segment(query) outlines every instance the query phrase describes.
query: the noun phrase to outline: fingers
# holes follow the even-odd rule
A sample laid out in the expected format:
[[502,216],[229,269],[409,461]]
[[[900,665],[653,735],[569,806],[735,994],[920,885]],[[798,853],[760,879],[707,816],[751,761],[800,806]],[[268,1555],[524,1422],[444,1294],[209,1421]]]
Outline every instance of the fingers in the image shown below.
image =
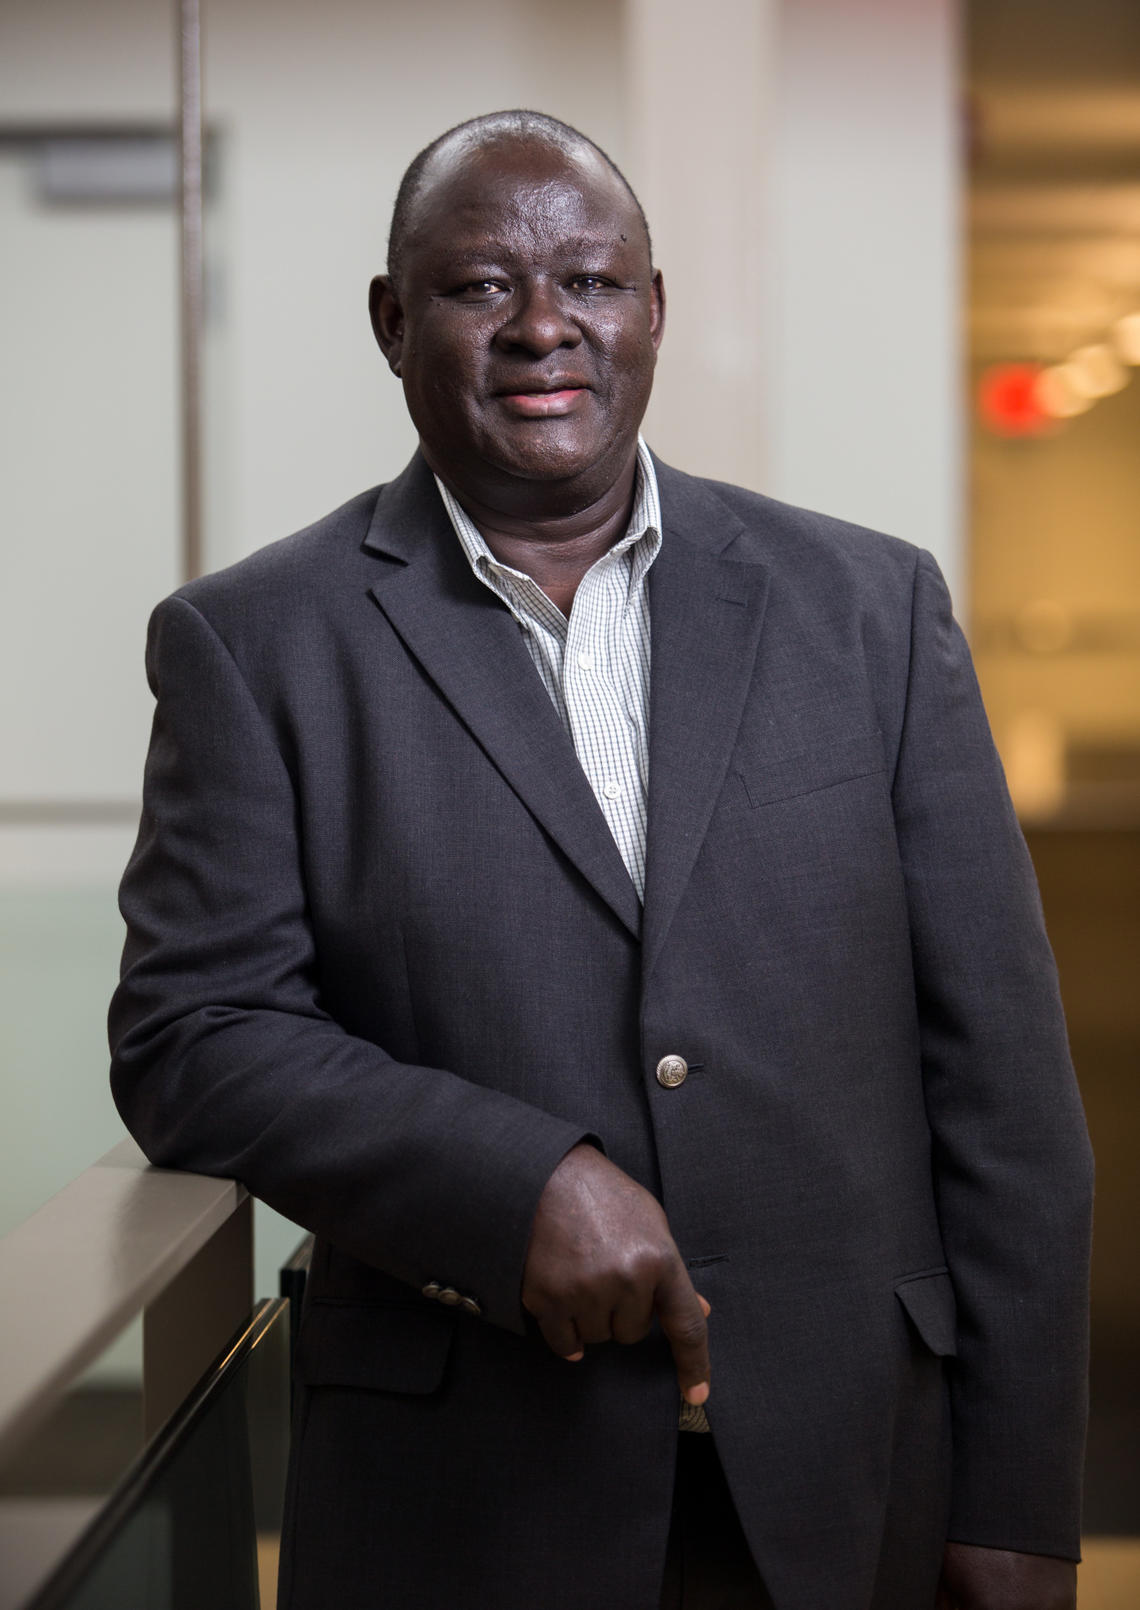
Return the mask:
[[[688,1325],[696,1330],[696,1321],[690,1305],[669,1330],[659,1293],[655,1302],[652,1292],[641,1299],[635,1297],[622,1302],[603,1323],[598,1317],[578,1321],[567,1315],[551,1311],[535,1316],[547,1347],[574,1365],[587,1354],[583,1344],[612,1340],[629,1347],[649,1334],[656,1310],[678,1366],[678,1378],[689,1402],[706,1402],[708,1395],[708,1354],[707,1331],[695,1354],[689,1345],[689,1356],[697,1360],[690,1368],[698,1373],[695,1381],[681,1376],[681,1364],[675,1344],[675,1337],[683,1347]],[[700,1310],[700,1319],[707,1320],[712,1311],[712,1304],[689,1286]]]
[[[612,1340],[624,1345],[632,1345],[642,1340],[649,1333],[654,1317],[654,1294],[650,1292],[625,1298],[607,1319],[604,1315],[575,1318],[550,1311],[535,1317],[547,1345],[559,1356],[573,1362],[581,1361],[586,1345]],[[696,1299],[705,1318],[711,1313],[710,1303],[701,1295],[696,1293]]]
[[[594,1311],[581,1310],[575,1314],[575,1321],[580,1340],[588,1346],[610,1340],[626,1345],[636,1344],[648,1335],[654,1319],[657,1291],[652,1285],[633,1283],[619,1295],[611,1312],[602,1307]],[[704,1297],[697,1293],[697,1300],[706,1319],[712,1310]]]
[[534,1315],[546,1343],[554,1353],[571,1362],[580,1361],[584,1355],[583,1341],[572,1318],[552,1310]]
[[696,1294],[683,1263],[678,1259],[668,1278],[659,1286],[655,1305],[658,1319],[672,1351],[683,1396],[691,1405],[703,1405],[708,1399],[710,1373],[707,1320],[709,1305]]

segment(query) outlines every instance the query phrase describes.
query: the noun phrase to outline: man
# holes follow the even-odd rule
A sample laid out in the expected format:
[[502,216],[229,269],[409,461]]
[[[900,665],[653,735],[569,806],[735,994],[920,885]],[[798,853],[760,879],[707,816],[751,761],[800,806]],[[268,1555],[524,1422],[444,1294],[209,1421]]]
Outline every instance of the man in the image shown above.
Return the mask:
[[373,330],[404,392],[422,446],[400,479],[159,607],[148,650],[157,707],[140,841],[123,886],[129,940],[112,1018],[115,1092],[125,1119],[156,1163],[233,1175],[318,1236],[297,1361],[301,1393],[285,1537],[282,1606],[606,1610],[774,1605],[786,1610],[1058,1610],[1075,1602],[1090,1161],[1036,894],[962,642],[932,560],[904,544],[666,468],[638,444],[665,312],[643,216],[623,177],[581,134],[533,113],[502,113],[453,129],[413,162],[395,208],[388,273],[372,284]]

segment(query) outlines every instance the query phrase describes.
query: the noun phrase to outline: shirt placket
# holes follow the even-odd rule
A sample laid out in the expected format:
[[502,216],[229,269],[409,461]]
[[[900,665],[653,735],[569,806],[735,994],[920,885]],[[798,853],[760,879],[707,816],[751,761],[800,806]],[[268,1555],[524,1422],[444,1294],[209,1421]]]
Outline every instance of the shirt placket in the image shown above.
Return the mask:
[[629,872],[641,894],[640,860],[631,836],[639,802],[632,796],[638,782],[632,738],[627,715],[615,685],[611,660],[613,623],[620,618],[626,585],[627,561],[616,552],[599,562],[582,581],[571,611],[563,670],[563,688],[575,748]]

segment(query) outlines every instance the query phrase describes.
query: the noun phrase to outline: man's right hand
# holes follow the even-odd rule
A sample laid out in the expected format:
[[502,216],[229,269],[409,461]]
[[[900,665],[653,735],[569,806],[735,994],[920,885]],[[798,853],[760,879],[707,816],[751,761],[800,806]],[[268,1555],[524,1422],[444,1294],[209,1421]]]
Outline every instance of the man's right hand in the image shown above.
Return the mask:
[[689,1404],[702,1405],[709,1395],[708,1304],[696,1293],[660,1205],[652,1195],[589,1144],[579,1144],[568,1153],[548,1181],[537,1208],[523,1276],[522,1305],[535,1318],[551,1350],[570,1361],[581,1359],[585,1346],[613,1339],[626,1344],[642,1340],[656,1317],[672,1349],[682,1393]]

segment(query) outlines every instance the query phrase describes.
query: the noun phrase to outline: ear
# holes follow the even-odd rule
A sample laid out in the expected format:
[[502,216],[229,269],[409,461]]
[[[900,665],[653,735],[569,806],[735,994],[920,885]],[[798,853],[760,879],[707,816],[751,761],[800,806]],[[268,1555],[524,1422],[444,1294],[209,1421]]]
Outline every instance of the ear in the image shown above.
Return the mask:
[[651,286],[651,335],[655,348],[659,348],[663,337],[665,324],[666,299],[663,278],[660,270],[654,270]]
[[404,325],[404,314],[399,298],[389,276],[379,275],[372,279],[369,292],[369,310],[374,336],[392,371],[396,376],[400,376]]

